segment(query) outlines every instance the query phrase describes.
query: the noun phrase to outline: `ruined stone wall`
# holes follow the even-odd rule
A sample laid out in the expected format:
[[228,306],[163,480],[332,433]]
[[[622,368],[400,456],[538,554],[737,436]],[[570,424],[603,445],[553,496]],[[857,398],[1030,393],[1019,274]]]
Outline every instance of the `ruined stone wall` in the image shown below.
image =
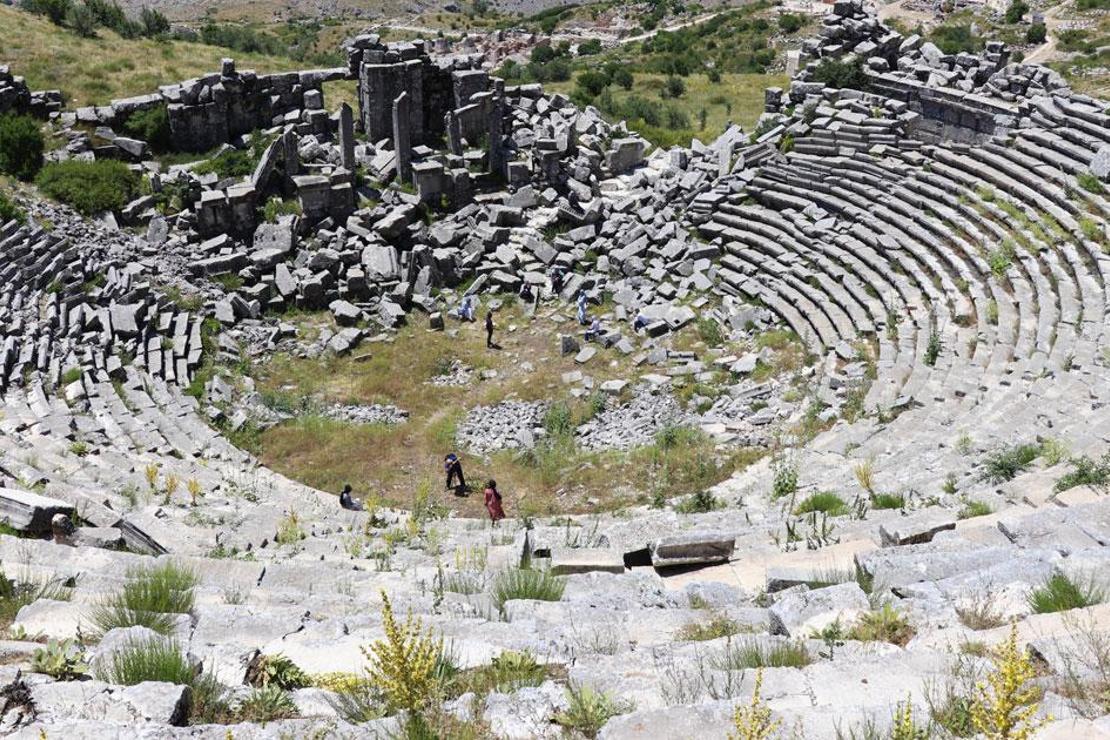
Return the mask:
[[328,117],[323,105],[322,84],[327,81],[345,78],[347,69],[342,68],[259,75],[252,71],[237,71],[232,60],[226,59],[220,72],[161,87],[158,93],[113,101],[108,107],[85,108],[78,111],[79,120],[112,125],[121,122],[135,112],[165,104],[167,108],[172,145],[175,150],[197,152],[207,151],[254,130],[289,124],[294,125],[299,133],[327,133]]
[[23,77],[12,75],[7,65],[0,65],[0,113],[27,114],[46,119],[50,113],[61,110],[63,101],[60,91],[55,90],[31,92]]
[[392,114],[394,101],[403,93],[408,94],[410,108],[409,125],[410,140],[413,145],[436,143],[445,134],[444,115],[456,106],[456,88],[452,73],[462,61],[453,60],[445,66],[432,60],[422,41],[384,45],[376,35],[366,34],[356,38],[348,50],[349,74],[358,79],[359,124],[371,142],[393,138]]

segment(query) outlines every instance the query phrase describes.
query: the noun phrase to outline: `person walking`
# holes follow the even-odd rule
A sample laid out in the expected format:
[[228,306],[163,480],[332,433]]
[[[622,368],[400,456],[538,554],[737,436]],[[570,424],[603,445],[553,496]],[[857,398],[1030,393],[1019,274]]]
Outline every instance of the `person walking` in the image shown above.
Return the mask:
[[461,461],[455,453],[451,453],[444,457],[444,467],[446,475],[445,489],[452,489],[452,483],[457,480],[457,485],[454,486],[454,492],[456,496],[462,496],[466,494],[466,485]]
[[505,515],[502,504],[502,496],[497,490],[497,486],[496,481],[491,479],[487,483],[484,492],[484,499],[486,508],[494,525],[500,520],[505,518]]
[[487,337],[486,347],[491,349],[495,348],[493,341],[494,324],[492,316],[492,310],[487,310],[485,321],[485,326]]

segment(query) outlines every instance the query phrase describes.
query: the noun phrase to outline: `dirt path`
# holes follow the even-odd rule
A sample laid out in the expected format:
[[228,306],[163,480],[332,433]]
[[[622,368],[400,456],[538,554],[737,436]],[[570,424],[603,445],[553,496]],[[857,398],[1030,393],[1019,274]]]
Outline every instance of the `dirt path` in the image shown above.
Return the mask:
[[1056,51],[1057,45],[1056,34],[1064,22],[1060,17],[1069,4],[1067,1],[1048,9],[1043,16],[1047,32],[1046,41],[1024,58],[1024,63],[1044,63],[1051,60]]

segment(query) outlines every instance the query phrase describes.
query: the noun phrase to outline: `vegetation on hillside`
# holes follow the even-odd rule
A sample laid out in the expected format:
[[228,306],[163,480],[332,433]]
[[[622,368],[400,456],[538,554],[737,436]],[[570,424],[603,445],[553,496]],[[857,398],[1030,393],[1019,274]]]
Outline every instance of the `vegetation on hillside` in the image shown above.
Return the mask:
[[62,162],[53,162],[46,165],[34,180],[43,193],[71,206],[84,215],[93,215],[108,211],[118,211],[137,195],[139,184],[139,176],[122,162],[110,160],[84,161],[69,160]]

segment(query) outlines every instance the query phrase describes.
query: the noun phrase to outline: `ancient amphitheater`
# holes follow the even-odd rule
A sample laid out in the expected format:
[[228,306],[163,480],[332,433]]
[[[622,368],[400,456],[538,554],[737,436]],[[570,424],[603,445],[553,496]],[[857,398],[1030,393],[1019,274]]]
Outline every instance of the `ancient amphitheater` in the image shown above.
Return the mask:
[[[17,738],[407,737],[403,712],[352,710],[350,696],[368,662],[361,649],[383,638],[382,596],[444,639],[457,671],[534,659],[531,677],[435,700],[463,737],[726,738],[757,689],[783,738],[896,737],[896,715],[908,706],[927,736],[975,735],[969,705],[1013,629],[1032,660],[1040,738],[1110,737],[1110,540],[1110,501],[1104,491],[1110,430],[1110,343],[1108,336],[1110,121],[1106,103],[1074,93],[1049,69],[1012,63],[1002,45],[955,57],[886,29],[853,2],[838,0],[787,90],[767,90],[767,112],[755,134],[733,127],[715,142],[655,152],[633,133],[536,86],[508,87],[447,48],[357,39],[347,68],[267,76],[225,69],[108,107],[67,111],[8,72],[0,82],[5,107],[49,113],[66,132],[64,156],[145,159],[145,143],[115,135],[112,126],[141,108],[167,104],[177,144],[206,150],[262,127],[272,134],[252,176],[227,182],[178,167],[151,176],[154,191],[173,188],[186,207],[166,218],[148,194],[117,216],[131,231],[44,201],[24,202],[31,218],[0,227],[0,505],[9,529],[0,539],[6,599],[25,599],[0,650],[2,729]],[[292,306],[332,311],[342,327],[326,345],[341,354],[405,321],[442,326],[449,308],[438,289],[469,279],[478,297],[532,283],[543,290],[552,264],[571,270],[558,304],[569,313],[578,294],[615,296],[608,334],[582,354],[650,354],[711,299],[722,322],[756,309],[804,340],[829,427],[805,443],[791,441],[709,492],[724,506],[704,513],[642,507],[599,516],[489,522],[453,517],[428,523],[412,511],[343,511],[334,497],[268,471],[215,430],[221,411],[184,393],[209,352],[230,357],[246,344],[264,351],[287,332],[273,313]],[[260,672],[280,654],[300,668],[271,720],[199,725],[197,706],[219,681],[230,704],[257,699]],[[193,574],[177,606],[101,633],[104,606],[168,561]],[[191,677],[178,683],[103,681],[137,643],[168,646],[191,661]],[[832,89],[814,79],[828,58],[864,60],[865,89]],[[504,598],[504,582],[524,565],[557,584],[545,599]],[[850,511],[795,516],[794,505],[816,491],[855,492]],[[360,110],[324,111],[320,83],[358,78]],[[663,355],[645,379],[664,391],[670,378],[722,358]],[[360,204],[350,175],[356,168],[413,183]],[[258,224],[255,208],[277,189],[298,197],[302,214]],[[86,681],[45,667],[44,650],[84,654]],[[763,391],[737,373],[738,430]],[[1037,603],[1049,583],[1080,591],[1062,612]],[[864,414],[835,422],[837,413],[862,386]],[[191,311],[170,298],[181,284],[202,295]],[[206,278],[229,272],[243,279],[233,292]],[[883,491],[900,497],[894,509],[869,505]],[[428,203],[444,209],[429,225],[419,215]]]

